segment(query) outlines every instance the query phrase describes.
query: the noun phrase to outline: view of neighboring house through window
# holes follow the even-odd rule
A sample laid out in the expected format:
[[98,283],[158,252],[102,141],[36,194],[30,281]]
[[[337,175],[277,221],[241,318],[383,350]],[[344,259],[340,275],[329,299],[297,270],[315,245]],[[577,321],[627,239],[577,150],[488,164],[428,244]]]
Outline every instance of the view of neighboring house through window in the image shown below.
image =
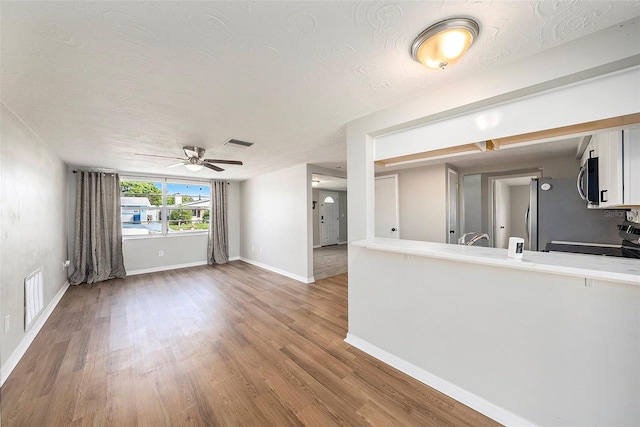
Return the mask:
[[123,178],[121,180],[121,208],[123,236],[158,235],[199,232],[208,231],[210,209],[210,185],[196,182],[173,182],[165,178],[145,180]]

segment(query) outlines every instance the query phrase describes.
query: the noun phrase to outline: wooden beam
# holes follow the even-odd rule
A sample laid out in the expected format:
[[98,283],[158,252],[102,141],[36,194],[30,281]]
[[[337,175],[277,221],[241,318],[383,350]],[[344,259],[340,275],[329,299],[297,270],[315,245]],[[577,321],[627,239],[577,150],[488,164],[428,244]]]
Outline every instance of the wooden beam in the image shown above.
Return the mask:
[[[611,128],[640,124],[640,113],[632,114],[567,126],[501,138],[493,139],[486,141],[486,150],[491,151],[507,145],[580,134],[587,132],[595,132]],[[480,152],[480,149],[476,142],[452,147],[449,147],[374,161],[376,165],[388,166],[392,164],[416,160],[428,159],[434,157],[457,154],[467,152]]]
[[481,152],[475,143],[471,143],[471,144],[449,147],[401,156],[375,161],[376,165],[386,166],[391,164],[416,160],[426,159],[428,158],[446,155],[450,155],[465,152]]
[[502,138],[495,139],[499,145],[507,145],[538,140],[546,139],[579,134],[587,132],[593,132],[610,128],[632,125],[640,123],[640,113],[633,114],[572,125],[518,135]]

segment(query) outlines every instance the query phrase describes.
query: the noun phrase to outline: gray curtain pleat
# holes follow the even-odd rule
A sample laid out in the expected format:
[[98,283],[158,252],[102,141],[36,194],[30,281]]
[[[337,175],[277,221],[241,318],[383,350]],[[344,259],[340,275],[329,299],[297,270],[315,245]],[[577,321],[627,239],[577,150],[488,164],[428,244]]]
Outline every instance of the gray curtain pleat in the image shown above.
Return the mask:
[[218,181],[212,181],[211,192],[212,192],[208,244],[208,264],[212,265],[217,264],[223,264],[228,262],[228,227],[227,214],[228,186],[226,182]]
[[74,251],[74,265],[75,269],[69,280],[71,284],[92,283],[107,280],[113,278],[122,278],[126,276],[123,258],[120,201],[120,180],[117,174],[107,174],[99,172],[77,171],[76,176],[76,209]]

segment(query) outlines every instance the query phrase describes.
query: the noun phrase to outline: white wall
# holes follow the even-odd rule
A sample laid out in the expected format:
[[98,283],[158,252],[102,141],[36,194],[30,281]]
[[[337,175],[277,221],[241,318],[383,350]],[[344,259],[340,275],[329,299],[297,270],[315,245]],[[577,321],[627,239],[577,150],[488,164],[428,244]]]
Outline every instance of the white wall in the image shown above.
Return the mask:
[[240,238],[241,232],[240,219],[240,182],[234,181],[229,183],[228,206],[228,234],[229,256],[230,260],[235,260],[240,258]]
[[[445,243],[447,238],[447,226],[446,222],[447,208],[447,198],[446,189],[447,169],[445,164],[439,165],[394,171],[398,174],[399,221],[400,239],[440,242]],[[386,174],[377,174],[381,176]]]
[[[528,420],[544,425],[640,425],[640,318],[638,314],[640,288],[597,281],[593,293],[583,293],[584,281],[552,275],[532,274],[482,266],[379,252],[349,245],[349,333],[370,345],[361,347],[380,356],[380,349],[408,373],[432,373],[458,388],[453,398],[471,397],[482,404],[475,408],[513,425]],[[384,157],[374,142],[375,137],[417,125],[438,124],[437,129],[422,129],[410,144],[388,144],[388,155],[402,155],[413,143],[416,153],[434,148],[418,141],[437,140],[450,145],[488,139],[504,133],[519,134],[539,125],[538,130],[640,112],[639,87],[640,45],[634,42],[640,35],[640,26],[635,21],[623,27],[614,27],[513,64],[425,94],[411,101],[357,120],[347,125],[349,213],[349,241],[375,238],[373,154]],[[507,118],[517,111],[525,113],[494,128],[495,135],[483,137],[457,125],[462,114],[492,112],[497,102]],[[562,111],[549,117],[551,104],[562,95]],[[575,319],[584,319],[588,326],[586,330]],[[547,395],[557,399],[556,403],[545,400]]]
[[[198,235],[172,236],[162,236],[146,238],[128,238],[123,240],[123,255],[127,274],[131,275],[165,270],[207,264],[207,246],[208,238],[207,234],[196,234]],[[163,255],[158,255],[161,250]]]
[[478,233],[483,232],[483,224],[487,223],[486,217],[487,209],[483,209],[483,204],[487,205],[486,196],[483,198],[481,176],[480,174],[463,175],[461,190],[462,194],[463,205],[462,219],[460,227],[461,231],[460,236],[466,232],[474,232]]
[[3,382],[8,359],[28,339],[24,329],[24,278],[41,267],[44,275],[44,306],[48,306],[65,286],[67,276],[62,266],[67,257],[67,201],[66,166],[46,142],[42,141],[2,103],[2,115],[0,159],[0,224],[2,225],[0,239],[0,320],[10,315],[10,328],[7,333],[0,325],[0,360],[2,364]]
[[311,281],[313,265],[310,256],[312,242],[311,181],[307,165],[301,165],[288,169],[264,175],[241,182],[240,189],[241,228],[240,253],[241,259],[306,283]]
[[527,171],[540,170],[543,177],[558,178],[572,178],[577,176],[580,164],[579,160],[574,155],[537,156],[523,155],[522,157],[508,161],[510,162],[488,167],[467,167],[458,169],[461,175],[478,174],[484,174],[485,176],[494,176],[504,174],[511,174],[515,171],[519,172],[525,170]]
[[[529,248],[529,240],[527,237],[527,232],[525,218],[525,212],[526,212],[530,202],[530,187],[525,185],[525,186],[518,185],[516,186],[511,186],[510,189],[511,210],[510,214],[511,218],[510,224],[511,228],[509,235],[523,238],[525,241],[525,248]],[[507,242],[507,248],[508,246],[508,240]]]

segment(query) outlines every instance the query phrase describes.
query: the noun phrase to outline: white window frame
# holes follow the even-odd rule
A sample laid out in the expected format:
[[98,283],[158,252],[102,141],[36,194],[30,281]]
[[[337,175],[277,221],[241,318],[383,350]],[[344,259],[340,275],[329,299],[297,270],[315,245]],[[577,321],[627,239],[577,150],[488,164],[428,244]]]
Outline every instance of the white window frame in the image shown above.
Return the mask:
[[167,194],[167,184],[179,184],[201,186],[205,186],[209,187],[209,206],[208,208],[211,215],[212,203],[212,196],[211,192],[212,184],[210,180],[201,180],[185,179],[177,177],[172,177],[149,175],[139,176],[141,175],[121,175],[120,181],[132,181],[158,183],[162,186],[161,191],[162,203],[159,207],[160,216],[161,232],[153,234],[127,235],[123,235],[123,239],[129,240],[140,239],[147,239],[188,236],[208,234],[208,229],[204,230],[185,230],[177,232],[169,232],[169,217],[172,210],[180,209],[167,205],[167,200],[170,195]]

